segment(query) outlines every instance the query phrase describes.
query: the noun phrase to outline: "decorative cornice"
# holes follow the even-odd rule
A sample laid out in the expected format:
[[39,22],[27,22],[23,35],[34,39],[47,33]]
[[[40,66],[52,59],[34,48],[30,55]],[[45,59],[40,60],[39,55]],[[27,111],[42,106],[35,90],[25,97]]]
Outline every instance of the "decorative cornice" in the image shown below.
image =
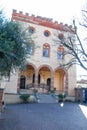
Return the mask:
[[20,10],[18,14],[16,9],[15,11],[13,8],[12,16],[12,20],[16,20],[25,22],[30,23],[36,24],[47,27],[62,31],[68,32],[75,33],[74,29],[73,29],[72,25],[68,26],[67,24],[59,23],[56,21],[54,21],[54,23],[52,18],[48,18],[39,16],[31,15],[31,16],[27,13],[23,14],[22,10],[21,12]]

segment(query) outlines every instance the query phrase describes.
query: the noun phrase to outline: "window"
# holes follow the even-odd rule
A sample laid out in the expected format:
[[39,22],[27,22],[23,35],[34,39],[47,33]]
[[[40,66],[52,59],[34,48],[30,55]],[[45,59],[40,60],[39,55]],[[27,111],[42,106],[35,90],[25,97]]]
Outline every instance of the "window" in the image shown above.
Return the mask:
[[36,45],[32,42],[29,47],[28,50],[30,55],[33,55],[34,53],[34,45]]
[[31,56],[33,53],[33,47],[31,45],[29,53]]
[[61,44],[58,48],[57,55],[58,60],[60,60],[64,59],[64,49],[62,45]]
[[50,55],[50,45],[47,43],[46,42],[43,46],[43,56],[45,57],[49,57]]
[[59,35],[58,33],[58,37],[61,41],[64,37],[64,36],[61,32]]
[[48,48],[43,48],[43,55],[44,57],[48,57],[49,56],[49,52]]
[[35,28],[31,26],[30,26],[28,31],[29,31],[30,34],[33,34],[35,32]]
[[20,89],[25,89],[26,77],[22,75],[21,77],[20,75]]
[[58,60],[62,60],[63,58],[63,53],[59,51],[58,52],[57,57],[58,55]]
[[50,37],[50,32],[47,30],[44,31],[44,36],[48,37],[49,35]]

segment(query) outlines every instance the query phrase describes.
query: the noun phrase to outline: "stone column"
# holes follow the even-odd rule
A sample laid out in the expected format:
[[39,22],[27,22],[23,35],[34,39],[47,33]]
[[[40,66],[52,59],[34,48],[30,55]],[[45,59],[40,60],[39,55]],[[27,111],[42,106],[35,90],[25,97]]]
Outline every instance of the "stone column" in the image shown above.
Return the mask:
[[35,83],[34,87],[37,88],[38,86],[38,71],[36,69],[35,74]]
[[18,80],[17,87],[17,92],[20,92],[20,76],[18,76]]
[[66,73],[64,77],[64,89],[66,93],[67,95],[68,93],[68,73]]
[[51,72],[51,90],[55,89],[54,88],[54,72]]

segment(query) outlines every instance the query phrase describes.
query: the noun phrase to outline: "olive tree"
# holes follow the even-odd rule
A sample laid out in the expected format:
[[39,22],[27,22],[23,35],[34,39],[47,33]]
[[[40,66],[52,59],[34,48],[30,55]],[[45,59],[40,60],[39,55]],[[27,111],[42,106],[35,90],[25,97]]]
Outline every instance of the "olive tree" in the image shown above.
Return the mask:
[[27,30],[23,30],[23,29],[19,23],[13,21],[9,21],[4,18],[3,15],[2,11],[0,11],[0,76],[8,76],[6,77],[10,76],[10,74],[13,70],[21,68],[26,64],[26,58],[27,58],[30,51],[31,45],[31,41],[32,41],[30,37],[31,36],[27,36],[26,31]]

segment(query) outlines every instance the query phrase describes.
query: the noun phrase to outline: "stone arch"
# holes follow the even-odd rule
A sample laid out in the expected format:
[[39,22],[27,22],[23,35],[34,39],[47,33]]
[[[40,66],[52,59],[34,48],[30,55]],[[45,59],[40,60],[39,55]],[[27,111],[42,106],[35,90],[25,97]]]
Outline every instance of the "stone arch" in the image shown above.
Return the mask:
[[55,87],[57,91],[61,92],[62,91],[66,91],[66,84],[67,74],[66,70],[60,67],[56,67],[54,70],[54,87]]
[[40,65],[38,68],[38,72],[42,67],[46,67],[49,68],[50,71],[53,72],[53,68],[50,66],[46,64],[42,64],[44,65]]
[[[43,84],[47,85],[45,86],[50,88],[47,89],[50,90],[53,86],[53,71],[52,67],[46,64],[42,64],[44,65],[40,65],[38,68],[38,73],[39,73],[41,78],[41,82],[39,83]],[[49,78],[49,82],[48,84],[48,80]]]
[[33,75],[36,73],[37,69],[37,68],[34,64],[30,63],[28,65],[27,63],[26,69],[23,71],[19,71],[18,78],[17,88],[17,92],[20,92],[22,87],[19,86],[23,83],[20,82],[20,77],[21,75],[25,76],[26,80],[25,81],[25,85],[24,89],[27,89],[25,88],[30,86],[28,85],[30,85],[34,82]]
[[58,69],[62,70],[62,72],[63,70],[66,75],[66,70],[65,69],[60,67],[56,67],[54,70],[54,72]]
[[37,81],[38,77],[37,79],[38,75],[38,70],[35,64],[30,63],[26,65],[29,66],[29,70],[28,68],[30,76],[31,77],[27,80],[27,84],[33,84],[33,86],[34,88],[36,83],[37,85]]
[[37,68],[35,65],[35,64],[29,62],[27,65],[31,65],[34,69],[36,72]]

